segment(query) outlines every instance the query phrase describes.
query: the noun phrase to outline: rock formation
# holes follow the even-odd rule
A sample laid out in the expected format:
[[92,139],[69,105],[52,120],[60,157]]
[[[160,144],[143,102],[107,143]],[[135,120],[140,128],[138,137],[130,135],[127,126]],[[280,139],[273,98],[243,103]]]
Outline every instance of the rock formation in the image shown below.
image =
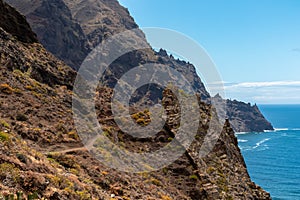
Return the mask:
[[226,114],[228,119],[229,119],[231,126],[235,132],[263,132],[266,130],[272,130],[274,129],[270,122],[268,122],[260,111],[256,104],[252,106],[250,103],[245,103],[240,101],[234,100],[225,100],[218,94],[213,97],[216,101],[216,102],[220,101],[226,104]]

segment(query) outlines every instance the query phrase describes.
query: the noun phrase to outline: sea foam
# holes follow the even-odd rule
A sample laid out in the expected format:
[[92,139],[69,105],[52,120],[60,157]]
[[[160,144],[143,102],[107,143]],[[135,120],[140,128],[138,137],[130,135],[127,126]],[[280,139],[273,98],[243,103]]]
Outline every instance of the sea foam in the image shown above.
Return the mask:
[[266,138],[256,143],[256,144],[257,145],[252,148],[255,149],[259,147],[264,143],[270,140],[270,138]]

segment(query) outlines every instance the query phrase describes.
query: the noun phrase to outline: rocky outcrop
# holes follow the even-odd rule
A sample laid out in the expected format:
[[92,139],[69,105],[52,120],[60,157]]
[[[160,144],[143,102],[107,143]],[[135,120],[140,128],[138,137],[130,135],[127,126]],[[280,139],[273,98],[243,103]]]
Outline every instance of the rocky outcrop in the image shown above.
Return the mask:
[[246,104],[246,103],[235,100],[231,101],[227,100],[226,104],[227,106],[227,111],[231,125],[236,132],[263,132],[266,130],[274,130],[274,129],[270,122],[267,121],[260,111],[256,104],[252,106],[250,103]]
[[268,122],[260,111],[256,104],[254,105],[249,104],[251,103],[245,103],[240,101],[234,100],[224,100],[221,96],[217,94],[215,97],[213,97],[216,102],[223,102],[226,106],[226,114],[228,119],[229,119],[231,126],[235,132],[263,132],[266,130],[274,130],[274,129],[270,122]]

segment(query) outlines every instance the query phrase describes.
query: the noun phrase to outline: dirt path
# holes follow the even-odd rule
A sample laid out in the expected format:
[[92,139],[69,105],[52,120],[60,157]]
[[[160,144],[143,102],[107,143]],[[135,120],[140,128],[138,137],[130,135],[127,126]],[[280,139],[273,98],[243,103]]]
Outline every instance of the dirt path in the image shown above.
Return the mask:
[[57,146],[46,152],[44,152],[44,154],[55,153],[67,153],[77,151],[87,151],[93,148],[93,144],[100,138],[100,136],[96,136],[98,137],[92,138],[91,141],[90,139],[86,145],[79,147],[69,147],[69,148],[65,146],[64,147],[58,146]]
[[[100,138],[100,135],[98,135],[95,137],[90,139],[85,145],[81,143],[72,144],[68,144],[64,143],[55,145],[51,147],[50,147],[48,151],[43,151],[44,154],[55,153],[68,153],[76,151],[88,151],[93,148],[94,143]],[[106,117],[108,118],[103,118],[99,121],[102,122],[112,120],[115,118],[113,117]],[[103,125],[101,126],[105,127],[107,126]]]

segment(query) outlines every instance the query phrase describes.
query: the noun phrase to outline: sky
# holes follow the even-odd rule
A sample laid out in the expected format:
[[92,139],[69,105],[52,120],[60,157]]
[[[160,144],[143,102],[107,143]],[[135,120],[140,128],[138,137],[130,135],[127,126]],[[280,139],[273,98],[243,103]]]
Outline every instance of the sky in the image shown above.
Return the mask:
[[205,1],[201,0],[190,0],[186,1],[178,0],[167,1],[165,0],[118,0],[124,7],[128,8],[130,13],[140,27],[157,27],[171,29],[182,33],[193,39],[205,49],[216,65],[225,86],[226,98],[242,100],[242,101],[261,104],[300,104],[300,0],[209,0]]

